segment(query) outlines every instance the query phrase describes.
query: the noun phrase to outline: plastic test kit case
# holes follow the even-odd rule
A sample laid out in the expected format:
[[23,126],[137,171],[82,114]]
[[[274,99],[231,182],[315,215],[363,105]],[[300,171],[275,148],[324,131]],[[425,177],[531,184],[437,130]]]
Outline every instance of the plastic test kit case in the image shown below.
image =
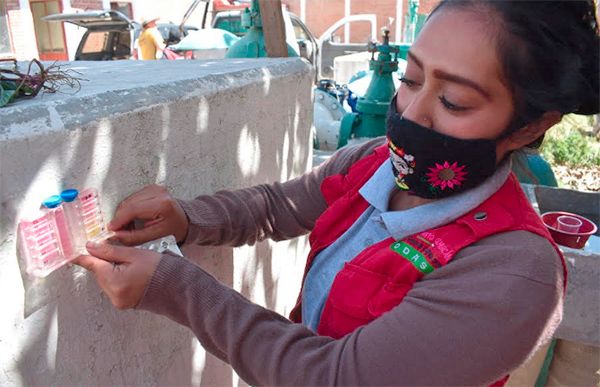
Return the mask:
[[42,203],[42,209],[43,215],[31,221],[25,220],[19,222],[20,246],[26,265],[26,270],[28,274],[38,277],[44,277],[82,254],[88,254],[85,245],[88,240],[100,241],[109,237],[113,234],[107,231],[101,209],[97,189],[86,189],[80,192],[74,189],[68,189],[57,195],[51,196]]
[[[111,237],[115,234],[107,230],[101,208],[97,190],[89,188],[79,192],[75,189],[64,190],[60,195],[51,196],[42,203],[42,209],[43,215],[31,221],[24,220],[19,223],[19,247],[25,261],[27,274],[37,277],[44,277],[83,254],[88,254],[85,246],[88,241],[101,241]],[[178,247],[174,236],[170,235],[146,243],[136,247],[155,251],[161,253],[167,252],[179,256],[183,256]]]

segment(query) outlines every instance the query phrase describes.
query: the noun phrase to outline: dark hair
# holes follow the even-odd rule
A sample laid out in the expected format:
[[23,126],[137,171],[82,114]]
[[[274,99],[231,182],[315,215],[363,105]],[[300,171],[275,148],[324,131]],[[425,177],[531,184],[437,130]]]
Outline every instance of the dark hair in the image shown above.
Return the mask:
[[573,113],[589,115],[600,113],[599,88],[599,75],[600,71],[599,56],[600,47],[594,0],[547,1],[501,0],[442,0],[434,10],[432,15],[441,9],[468,9],[473,11],[490,13],[496,23],[498,47],[498,53],[501,60],[505,79],[512,92],[515,102],[515,117],[509,130],[513,131],[538,118],[546,111],[557,111],[563,114]]

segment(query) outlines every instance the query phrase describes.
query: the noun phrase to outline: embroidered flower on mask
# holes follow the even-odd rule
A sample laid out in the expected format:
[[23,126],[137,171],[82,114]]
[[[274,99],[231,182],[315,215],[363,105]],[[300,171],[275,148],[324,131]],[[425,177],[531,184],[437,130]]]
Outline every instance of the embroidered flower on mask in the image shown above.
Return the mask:
[[464,170],[467,166],[458,166],[456,161],[451,164],[446,161],[442,164],[435,163],[435,167],[429,167],[430,172],[426,174],[429,183],[434,187],[439,187],[442,191],[447,188],[452,189],[461,185],[468,173]]

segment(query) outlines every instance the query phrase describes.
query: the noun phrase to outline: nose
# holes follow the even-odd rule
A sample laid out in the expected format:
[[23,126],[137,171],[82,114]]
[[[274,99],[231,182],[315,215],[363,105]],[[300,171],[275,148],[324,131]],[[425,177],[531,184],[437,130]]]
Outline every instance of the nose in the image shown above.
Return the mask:
[[403,118],[410,120],[423,126],[431,129],[433,126],[433,120],[431,116],[431,110],[432,104],[427,92],[422,88],[419,90],[403,93],[400,89],[396,102],[397,111],[401,114]]

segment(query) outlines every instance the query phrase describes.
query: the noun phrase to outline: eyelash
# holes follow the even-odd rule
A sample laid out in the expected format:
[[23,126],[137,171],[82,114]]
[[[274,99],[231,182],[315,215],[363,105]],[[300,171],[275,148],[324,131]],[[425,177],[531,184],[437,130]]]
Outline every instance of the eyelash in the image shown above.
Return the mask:
[[417,86],[417,84],[415,81],[408,79],[404,77],[402,77],[398,79],[401,83],[406,84],[407,87],[411,88],[415,86]]
[[[469,108],[467,107],[456,105],[447,100],[444,96],[439,96],[438,98],[445,108],[451,111],[456,112],[462,112],[468,110]],[[402,83],[406,85],[409,89],[419,85],[418,84],[418,83],[412,80],[408,79],[404,77],[402,77],[398,79]]]
[[443,96],[438,96],[439,99],[446,109],[447,109],[454,112],[462,112],[467,110],[470,108],[457,105],[454,104],[450,102]]

